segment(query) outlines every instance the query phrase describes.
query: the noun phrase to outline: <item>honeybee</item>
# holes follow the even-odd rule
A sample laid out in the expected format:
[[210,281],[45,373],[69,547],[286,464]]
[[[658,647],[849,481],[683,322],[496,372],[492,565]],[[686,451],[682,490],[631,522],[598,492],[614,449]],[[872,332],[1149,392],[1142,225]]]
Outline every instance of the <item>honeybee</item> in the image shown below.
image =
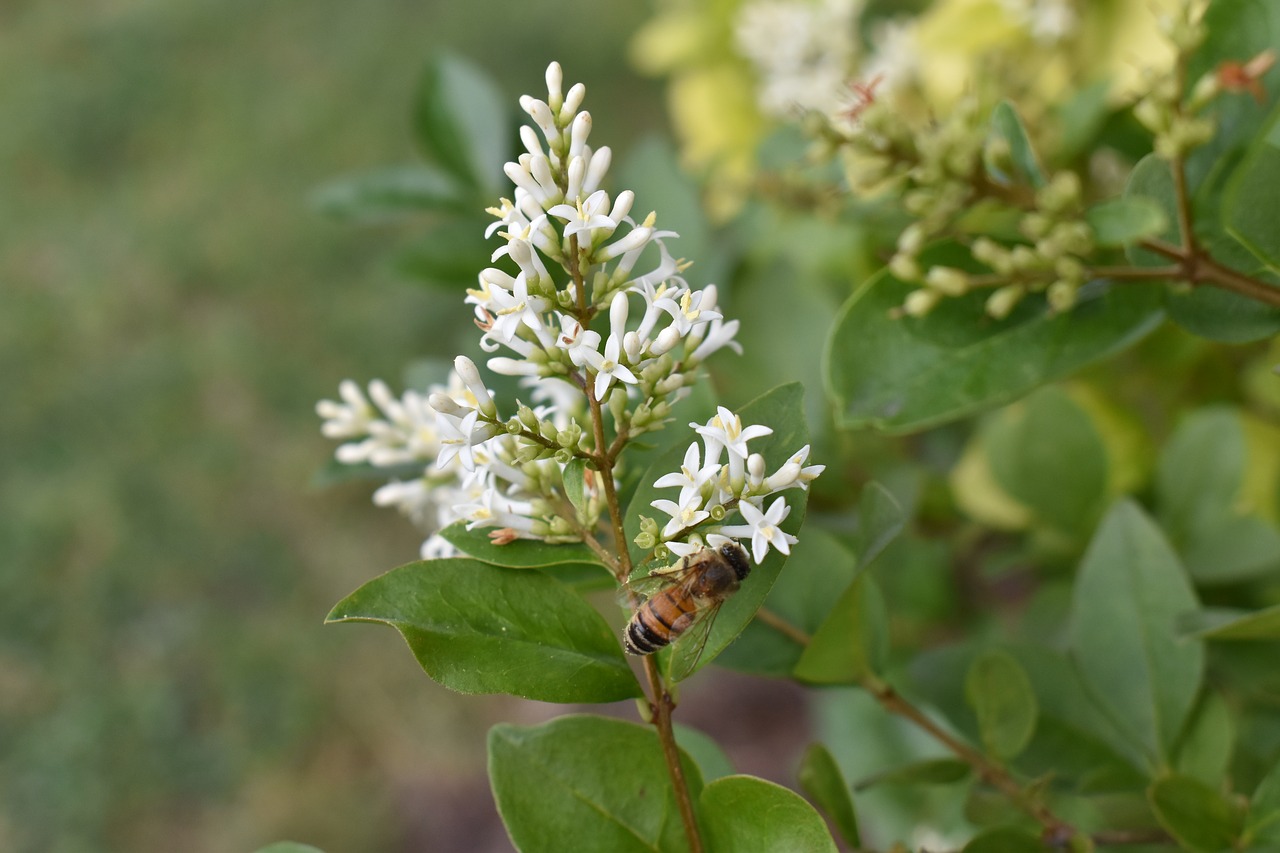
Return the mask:
[[717,548],[704,548],[683,558],[671,568],[655,572],[630,584],[629,589],[634,592],[654,583],[657,589],[638,606],[623,632],[624,647],[629,654],[649,655],[672,643],[696,624],[701,635],[694,644],[695,651],[687,667],[694,667],[718,609],[740,586],[750,572],[751,564],[745,549],[733,542],[728,542]]

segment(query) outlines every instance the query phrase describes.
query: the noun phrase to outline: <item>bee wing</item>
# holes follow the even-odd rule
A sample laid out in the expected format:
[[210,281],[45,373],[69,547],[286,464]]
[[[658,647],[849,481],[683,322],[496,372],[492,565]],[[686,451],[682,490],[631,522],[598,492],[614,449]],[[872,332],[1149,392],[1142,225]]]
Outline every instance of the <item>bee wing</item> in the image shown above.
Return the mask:
[[633,578],[620,587],[618,597],[619,605],[630,608],[636,599],[641,600],[647,599],[663,589],[683,583],[694,571],[682,561],[672,566],[660,568]]
[[681,681],[695,670],[702,655],[712,628],[723,603],[721,601],[700,612],[693,625],[682,634],[672,646],[669,670],[673,681]]

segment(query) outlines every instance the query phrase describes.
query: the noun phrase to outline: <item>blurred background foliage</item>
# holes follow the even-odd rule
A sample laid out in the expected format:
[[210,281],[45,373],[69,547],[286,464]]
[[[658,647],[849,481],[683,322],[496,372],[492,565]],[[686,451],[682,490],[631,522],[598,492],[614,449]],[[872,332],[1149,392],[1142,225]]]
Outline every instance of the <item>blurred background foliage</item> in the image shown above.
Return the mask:
[[319,435],[312,405],[343,377],[396,376],[410,357],[453,353],[472,333],[460,298],[409,284],[386,260],[420,222],[358,230],[323,219],[307,203],[315,187],[345,172],[415,160],[410,122],[415,83],[427,57],[446,47],[492,72],[512,104],[557,56],[591,86],[600,135],[621,144],[663,121],[656,84],[635,77],[619,56],[645,9],[572,0],[502,6],[480,15],[474,3],[383,0],[353,4],[324,0],[43,3],[12,0],[0,5],[0,380],[6,391],[0,430],[0,848],[7,851],[233,851],[291,836],[336,850],[467,849],[507,848],[483,778],[483,731],[492,720],[541,714],[468,702],[433,685],[379,633],[321,627],[330,604],[373,575],[416,555],[416,533],[398,517],[373,508],[363,484],[318,491],[311,477],[332,449]]

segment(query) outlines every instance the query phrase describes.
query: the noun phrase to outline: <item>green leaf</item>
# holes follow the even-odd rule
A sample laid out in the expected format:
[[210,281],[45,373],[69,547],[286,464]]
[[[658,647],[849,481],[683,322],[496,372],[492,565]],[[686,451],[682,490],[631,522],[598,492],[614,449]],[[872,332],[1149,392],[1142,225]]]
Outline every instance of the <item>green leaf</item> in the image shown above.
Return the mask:
[[1175,769],[1179,774],[1195,778],[1215,788],[1219,788],[1227,777],[1228,769],[1235,748],[1236,726],[1234,714],[1218,692],[1206,691],[1188,724],[1185,736],[1178,747]]
[[798,781],[805,794],[823,811],[847,844],[855,850],[862,847],[856,814],[850,788],[830,751],[820,743],[813,743],[807,749],[802,759],[798,774]]
[[414,122],[418,140],[427,156],[464,182],[485,192],[498,190],[504,180],[503,166],[510,153],[511,130],[504,99],[492,81],[472,64],[455,56],[440,56],[430,62],[420,81],[414,111]]
[[1003,321],[983,317],[980,303],[964,298],[945,301],[926,317],[894,319],[891,315],[914,287],[900,282],[885,270],[870,279],[849,298],[836,318],[824,357],[825,385],[840,424],[851,429],[869,426],[895,433],[917,431],[1000,404],[1130,346],[1156,328],[1162,319],[1160,288],[1131,284],[1087,294],[1076,308],[1066,314],[1050,314],[1040,301],[1029,299]]
[[1159,822],[1184,848],[1203,853],[1215,853],[1233,847],[1241,829],[1240,815],[1216,791],[1197,779],[1172,774],[1158,780],[1148,789],[1148,798]]
[[1213,640],[1280,640],[1280,604],[1253,612],[1230,609],[1211,608],[1184,614],[1178,621],[1179,630],[1191,636]]
[[296,842],[286,841],[272,843],[259,849],[254,853],[323,853],[323,851],[313,846]]
[[[853,579],[856,571],[853,556],[836,538],[821,529],[809,527],[799,539],[763,605],[770,612],[805,634],[812,635],[831,612],[834,604]],[[733,670],[777,677],[788,677],[804,651],[805,645],[775,626],[756,617],[716,661],[719,665]]]
[[1257,515],[1246,515],[1239,510],[1247,472],[1251,462],[1244,424],[1236,410],[1225,407],[1211,407],[1191,412],[1180,422],[1161,455],[1156,474],[1156,491],[1161,520],[1185,560],[1189,573],[1200,583],[1227,583],[1267,576],[1280,568],[1280,530]]
[[1132,196],[1107,200],[1091,207],[1084,214],[1085,221],[1093,229],[1096,243],[1104,248],[1131,245],[1139,240],[1159,235],[1166,229],[1168,221],[1162,206],[1153,200],[1139,196]]
[[1027,830],[1015,827],[999,827],[979,833],[964,846],[962,853],[1044,853],[1047,849],[1038,836]]
[[386,623],[400,631],[426,673],[444,686],[462,693],[504,693],[549,702],[610,702],[642,695],[638,684],[624,657],[618,638],[595,610],[565,585],[539,572],[494,567],[471,559],[444,559],[409,563],[365,584],[334,607],[326,622],[367,621]]
[[1021,182],[1026,183],[1038,188],[1046,183],[1045,177],[1027,132],[1014,106],[1009,101],[1002,101],[993,112],[991,121],[993,134],[1008,143],[1015,174],[1008,174],[990,162],[987,163],[987,169],[994,179],[1006,184]]
[[1280,763],[1277,763],[1258,785],[1251,799],[1247,820],[1247,832],[1250,837],[1263,841],[1280,842]]
[[489,538],[489,530],[481,528],[470,531],[466,529],[466,522],[457,522],[441,530],[441,536],[471,557],[491,565],[516,568],[534,568],[574,563],[599,563],[599,558],[587,545],[577,543],[550,544],[535,540],[519,539],[504,545],[496,545]]
[[693,728],[676,723],[673,728],[678,746],[698,765],[704,782],[736,774],[731,760],[715,740],[703,732]]
[[[569,715],[530,728],[501,723],[491,729],[488,737],[489,775],[497,807],[515,848],[527,853],[572,849],[645,853],[687,850],[684,829],[658,738],[653,729],[618,720],[588,715]],[[702,790],[702,777],[692,760],[681,754],[684,773],[692,797],[697,798]]]
[[1137,505],[1125,499],[1116,504],[1101,523],[1085,555],[1077,576],[1071,618],[1071,645],[1073,654],[1093,697],[1129,739],[1142,746],[1151,762],[1165,762],[1191,709],[1204,672],[1204,650],[1200,641],[1180,640],[1175,633],[1176,616],[1197,606],[1198,602],[1177,557],[1157,527]]
[[875,559],[901,534],[906,522],[905,514],[895,498],[880,483],[872,481],[864,486],[859,501],[853,547],[859,573],[866,570]]
[[[673,646],[668,661],[669,671],[680,681],[712,661],[738,636],[752,619],[771,589],[787,557],[772,548],[764,562],[754,566],[741,588],[721,606],[701,654],[692,645],[679,640]],[[791,383],[771,390],[737,410],[744,426],[758,424],[771,427],[774,433],[751,441],[751,450],[763,454],[769,471],[776,470],[809,441],[803,413],[803,385]],[[672,497],[670,489],[656,489],[653,484],[662,475],[679,469],[689,443],[698,439],[698,435],[689,429],[687,441],[676,441],[655,459],[643,476],[626,513],[627,536],[634,562],[639,566],[646,554],[633,544],[639,529],[639,515],[656,515],[650,505],[653,500]],[[796,489],[783,493],[792,511],[780,527],[794,536],[799,530],[805,514],[807,492]]]
[[1015,757],[1028,745],[1035,731],[1038,709],[1036,698],[1029,678],[1017,660],[1007,653],[997,650],[988,650],[977,657],[970,666],[965,684],[966,696],[976,715],[983,744],[990,753],[1005,760]]
[[574,458],[563,468],[562,479],[567,498],[580,515],[585,515],[587,511],[587,501],[584,488],[586,461],[580,458]]
[[1090,416],[1061,389],[1049,387],[1038,390],[1023,401],[1012,406],[991,421],[983,433],[983,446],[997,482],[1006,493],[1033,511],[1041,521],[1068,534],[1083,535],[1091,530],[1107,499],[1108,463],[1106,448]]
[[972,769],[966,762],[952,758],[938,758],[920,761],[879,772],[856,782],[853,787],[856,792],[880,785],[943,785],[952,784],[968,778]]
[[1253,143],[1244,159],[1229,178],[1223,201],[1223,215],[1227,231],[1237,239],[1261,261],[1276,271],[1280,271],[1280,195],[1273,190],[1280,185],[1280,106],[1272,112],[1268,125]]
[[883,597],[871,574],[860,574],[840,597],[823,623],[813,635],[792,672],[795,679],[816,684],[854,684],[881,669],[887,652],[888,617]]
[[464,287],[473,285],[478,271],[488,265],[492,248],[484,238],[484,224],[468,216],[437,223],[413,244],[400,252],[396,260],[397,269],[404,275],[434,286],[460,290]]
[[452,176],[430,165],[415,165],[383,169],[372,173],[334,180],[320,187],[312,196],[312,204],[321,212],[336,219],[364,224],[381,222],[424,211],[459,210],[463,203],[463,194]]
[[[708,849],[720,853],[771,853],[784,850],[805,851],[809,853],[835,852],[837,848],[819,814],[800,796],[783,787],[759,778],[740,775],[720,779],[710,783],[701,791],[700,804]],[[602,850],[613,848],[595,847]]]

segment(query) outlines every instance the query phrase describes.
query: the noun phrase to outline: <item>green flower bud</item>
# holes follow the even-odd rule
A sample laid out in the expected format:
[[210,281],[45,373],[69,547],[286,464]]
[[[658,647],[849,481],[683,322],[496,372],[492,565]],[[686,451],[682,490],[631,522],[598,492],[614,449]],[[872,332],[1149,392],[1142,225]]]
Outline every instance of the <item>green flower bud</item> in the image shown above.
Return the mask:
[[1025,214],[1019,221],[1019,229],[1029,240],[1038,240],[1047,235],[1053,226],[1054,222],[1053,218],[1043,213],[1036,211]]
[[1085,265],[1077,258],[1069,255],[1059,258],[1055,263],[1054,270],[1059,279],[1078,285],[1084,283],[1087,277],[1087,271]]
[[918,255],[924,244],[927,235],[920,223],[912,223],[905,228],[899,236],[897,243],[898,254],[914,257]]
[[1077,286],[1069,282],[1060,280],[1055,282],[1048,287],[1046,297],[1051,308],[1057,312],[1064,312],[1071,309],[1076,302]]
[[996,319],[1002,319],[1008,316],[1024,296],[1026,291],[1024,286],[1020,284],[1010,284],[995,290],[987,299],[985,305],[986,313]]
[[949,296],[961,296],[969,290],[969,276],[963,271],[955,268],[943,266],[934,266],[927,271],[925,282],[928,287]]
[[890,273],[900,280],[906,282],[915,282],[921,279],[922,273],[919,265],[914,258],[906,255],[896,254],[891,260],[888,266]]
[[1148,96],[1139,101],[1134,108],[1134,116],[1141,125],[1153,134],[1164,133],[1168,129],[1172,119],[1172,111],[1168,105],[1160,103]]
[[943,294],[939,291],[927,289],[919,289],[909,293],[901,309],[906,315],[914,317],[922,317],[928,314],[942,298]]

